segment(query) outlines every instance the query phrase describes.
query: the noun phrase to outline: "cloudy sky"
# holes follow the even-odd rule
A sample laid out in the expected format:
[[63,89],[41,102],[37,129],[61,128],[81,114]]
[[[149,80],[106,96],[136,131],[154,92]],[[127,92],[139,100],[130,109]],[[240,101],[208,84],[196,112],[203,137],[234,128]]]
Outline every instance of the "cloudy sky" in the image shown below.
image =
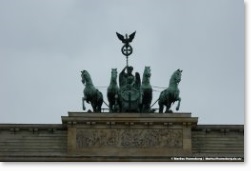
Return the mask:
[[[172,73],[178,68],[183,69],[182,81],[179,83],[181,102],[180,112],[191,112],[194,117],[199,117],[199,124],[244,124],[245,109],[244,104],[244,65],[244,3],[240,0],[110,0],[103,1],[97,0],[42,0],[38,1],[28,0],[0,0],[0,77],[1,81],[0,88],[0,123],[61,123],[61,115],[67,115],[67,111],[82,111],[81,100],[84,87],[81,81],[80,71],[84,69],[89,71],[92,77],[94,85],[102,92],[107,102],[106,88],[109,84],[111,68],[122,70],[126,63],[125,58],[120,51],[122,44],[115,35],[116,31],[122,34],[138,31],[132,43],[134,51],[129,60],[129,64],[134,66],[134,70],[143,74],[144,66],[151,66],[152,75],[151,80],[152,86],[167,87]],[[163,89],[155,87],[153,102],[158,98],[159,94]],[[172,107],[173,111],[177,104]]]

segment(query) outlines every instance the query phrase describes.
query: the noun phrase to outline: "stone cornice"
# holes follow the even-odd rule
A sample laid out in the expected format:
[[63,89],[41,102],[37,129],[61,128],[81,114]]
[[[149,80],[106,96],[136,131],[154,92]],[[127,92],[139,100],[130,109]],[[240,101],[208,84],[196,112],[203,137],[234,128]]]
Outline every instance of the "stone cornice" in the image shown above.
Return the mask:
[[166,125],[164,126],[173,125],[189,125],[193,126],[197,125],[198,119],[197,117],[191,117],[191,113],[180,113],[164,114],[148,113],[150,114],[128,113],[95,113],[75,112],[69,112],[69,116],[62,116],[62,123],[66,125],[73,125],[77,124],[88,125],[132,125],[130,126],[137,125],[145,125],[149,126],[154,125]]
[[0,124],[0,132],[1,130],[4,131],[9,131],[13,132],[26,131],[36,132],[38,131],[45,130],[53,132],[57,130],[65,130],[67,129],[64,125],[60,124]]
[[239,132],[243,133],[244,131],[244,125],[198,125],[191,130],[193,131],[199,131],[208,132],[206,133],[214,131],[219,132],[227,133],[228,132]]

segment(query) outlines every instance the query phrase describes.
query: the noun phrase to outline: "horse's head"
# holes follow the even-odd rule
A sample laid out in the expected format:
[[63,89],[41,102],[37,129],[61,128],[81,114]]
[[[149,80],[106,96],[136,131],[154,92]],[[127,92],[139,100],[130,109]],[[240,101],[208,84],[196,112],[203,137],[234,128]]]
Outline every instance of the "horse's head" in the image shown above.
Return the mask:
[[173,73],[173,74],[170,80],[171,83],[175,83],[178,84],[181,80],[182,70],[178,69]]
[[84,85],[87,80],[87,82],[90,81],[90,77],[89,73],[85,70],[83,70],[84,71],[81,71],[82,82]]
[[145,71],[144,69],[143,77],[145,77],[150,78],[151,76],[151,71],[150,66],[145,66]]
[[117,68],[112,68],[111,73],[111,78],[116,80],[117,78]]

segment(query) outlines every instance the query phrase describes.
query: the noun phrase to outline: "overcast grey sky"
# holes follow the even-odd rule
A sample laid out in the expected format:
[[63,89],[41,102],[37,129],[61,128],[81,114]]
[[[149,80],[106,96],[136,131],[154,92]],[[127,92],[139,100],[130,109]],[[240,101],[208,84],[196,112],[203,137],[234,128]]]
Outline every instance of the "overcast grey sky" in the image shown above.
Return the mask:
[[[152,86],[167,87],[172,73],[178,68],[183,69],[182,81],[179,83],[181,102],[180,112],[191,112],[193,116],[199,117],[199,124],[244,124],[244,4],[242,0],[111,0],[102,1],[98,0],[42,0],[38,1],[28,0],[0,0],[0,77],[1,81],[0,88],[0,123],[61,123],[61,115],[67,115],[67,111],[81,111],[81,101],[84,87],[81,82],[80,70],[87,69],[92,77],[94,85],[102,91],[106,101],[106,88],[109,84],[111,68],[117,68],[119,72],[125,65],[125,58],[120,51],[122,44],[115,35],[116,30],[121,34],[137,32],[132,44],[134,51],[129,60],[129,64],[134,66],[134,70],[143,74],[144,66],[151,66],[152,75],[151,80]],[[161,89],[155,88],[153,102],[158,98]],[[177,104],[172,107],[173,111]]]

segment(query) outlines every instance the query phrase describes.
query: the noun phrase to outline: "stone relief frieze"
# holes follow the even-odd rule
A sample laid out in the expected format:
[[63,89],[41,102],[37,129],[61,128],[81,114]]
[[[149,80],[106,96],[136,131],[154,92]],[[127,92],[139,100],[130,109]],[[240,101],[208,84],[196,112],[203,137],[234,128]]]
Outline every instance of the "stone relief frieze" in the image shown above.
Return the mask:
[[77,149],[88,148],[102,148],[106,147],[127,148],[161,148],[165,147],[170,148],[182,148],[182,129],[122,129],[116,128],[118,129],[77,129],[76,136],[76,145]]

